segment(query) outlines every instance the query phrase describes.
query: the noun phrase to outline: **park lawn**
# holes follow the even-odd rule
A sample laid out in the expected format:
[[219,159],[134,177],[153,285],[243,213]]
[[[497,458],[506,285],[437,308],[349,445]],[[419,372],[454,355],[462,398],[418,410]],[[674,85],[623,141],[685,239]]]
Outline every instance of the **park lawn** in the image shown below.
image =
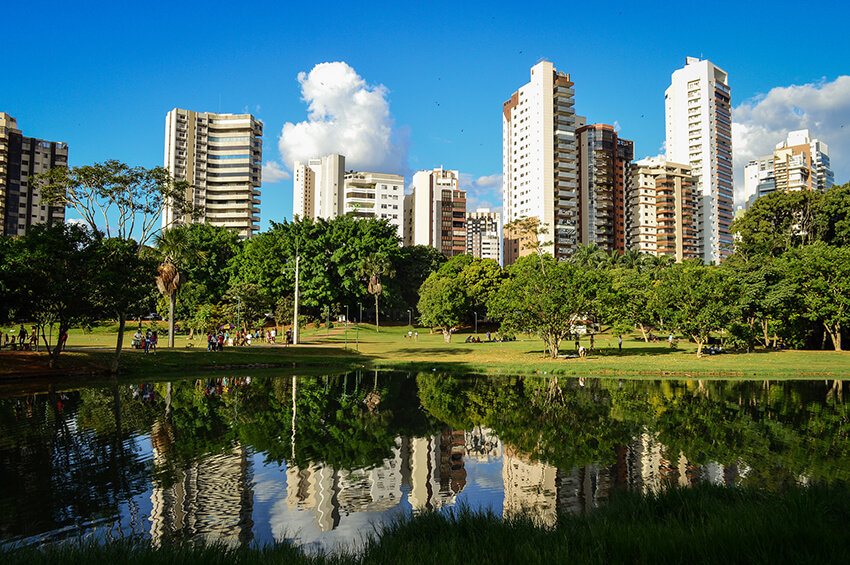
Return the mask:
[[[514,342],[464,343],[468,333],[454,334],[451,343],[445,343],[442,334],[420,327],[417,340],[406,338],[408,326],[382,326],[378,333],[373,325],[363,324],[359,327],[338,325],[331,330],[309,328],[301,331],[301,344],[295,347],[254,343],[251,347],[226,347],[223,352],[209,353],[204,338],[190,340],[184,335],[177,336],[175,350],[169,350],[163,337],[156,356],[127,348],[122,352],[120,373],[125,374],[150,374],[242,368],[323,368],[342,371],[360,367],[369,367],[402,370],[502,374],[555,374],[640,377],[647,376],[742,378],[844,378],[850,376],[850,352],[818,351],[757,351],[749,354],[736,352],[696,358],[696,345],[680,339],[672,350],[666,342],[645,344],[638,333],[624,337],[622,354],[617,351],[617,337],[603,333],[595,336],[595,350],[586,358],[550,358],[545,355],[543,341],[522,335]],[[86,333],[76,329],[70,332],[66,350],[60,358],[61,369],[76,370],[89,366],[102,371],[109,366],[117,335],[115,324],[103,324]],[[18,370],[0,355],[0,373],[11,374]],[[575,354],[574,341],[561,343],[561,355]],[[129,324],[124,343],[129,344],[137,325]],[[587,348],[590,340],[586,337],[580,342]],[[480,332],[479,336],[486,341],[486,333]]]

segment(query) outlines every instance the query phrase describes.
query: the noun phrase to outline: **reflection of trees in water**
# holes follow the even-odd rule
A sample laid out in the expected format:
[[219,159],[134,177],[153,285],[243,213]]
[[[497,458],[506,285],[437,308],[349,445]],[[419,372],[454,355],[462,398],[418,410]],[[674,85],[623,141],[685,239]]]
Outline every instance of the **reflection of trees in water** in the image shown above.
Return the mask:
[[[423,374],[418,377],[420,398],[424,407],[441,420],[464,426],[479,425],[489,426],[515,452],[532,461],[542,461],[562,469],[615,463],[619,449],[633,445],[636,439],[647,434],[664,445],[663,453],[657,454],[657,475],[669,481],[691,483],[711,477],[724,482],[738,477],[740,467],[743,482],[777,489],[802,477],[826,481],[850,478],[850,412],[842,400],[843,383],[735,381],[671,380],[566,379],[562,377],[535,376],[522,378],[476,377],[465,379],[442,375]],[[722,470],[705,467],[714,461],[723,466]]]

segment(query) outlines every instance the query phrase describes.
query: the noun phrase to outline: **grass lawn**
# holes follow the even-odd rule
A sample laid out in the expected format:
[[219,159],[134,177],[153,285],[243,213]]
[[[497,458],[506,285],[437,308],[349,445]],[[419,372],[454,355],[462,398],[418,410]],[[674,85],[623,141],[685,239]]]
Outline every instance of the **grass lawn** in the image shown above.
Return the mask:
[[[359,328],[338,326],[329,331],[308,329],[301,332],[301,344],[291,347],[255,343],[249,347],[226,347],[223,352],[209,353],[204,338],[190,340],[184,335],[178,335],[174,351],[164,347],[168,340],[162,337],[157,355],[144,355],[140,350],[124,349],[121,359],[121,374],[141,374],[204,371],[214,368],[324,368],[338,370],[367,367],[420,371],[461,372],[506,374],[529,374],[534,373],[592,375],[746,378],[844,378],[850,376],[850,352],[818,351],[776,351],[734,352],[696,358],[696,345],[680,338],[676,347],[671,349],[666,342],[645,344],[638,333],[624,337],[622,353],[617,350],[617,337],[604,333],[595,336],[595,348],[587,358],[550,358],[545,355],[543,341],[520,335],[517,341],[501,343],[497,342],[465,343],[467,332],[454,335],[451,343],[445,343],[440,333],[431,334],[427,328],[420,328],[417,340],[406,338],[408,326],[382,326],[378,333],[372,325],[361,324]],[[67,349],[60,357],[60,369],[66,372],[102,372],[109,365],[117,335],[115,324],[103,324],[88,333],[73,329],[69,334]],[[23,374],[47,367],[44,353],[22,353],[2,351],[0,355],[0,374],[12,375]],[[561,354],[574,355],[574,342],[563,342]],[[129,343],[137,326],[129,324],[124,343]],[[580,342],[587,348],[590,340],[586,337]],[[484,332],[478,336],[486,340]]]

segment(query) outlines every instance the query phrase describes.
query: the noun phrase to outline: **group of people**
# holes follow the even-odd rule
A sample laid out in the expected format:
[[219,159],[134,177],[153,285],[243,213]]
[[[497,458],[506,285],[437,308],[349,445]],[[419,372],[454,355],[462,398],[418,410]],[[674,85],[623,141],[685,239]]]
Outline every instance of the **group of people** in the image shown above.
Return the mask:
[[[29,350],[38,351],[39,330],[37,326],[31,326],[31,330],[28,332],[22,323],[16,333],[14,330],[8,332],[0,332],[0,349],[6,348],[13,350]],[[63,331],[59,336],[61,345],[63,350],[67,337],[67,333]]]
[[[266,344],[275,345],[277,338],[277,331],[275,327],[271,329],[250,331],[238,331],[231,334],[229,331],[209,332],[207,336],[208,351],[221,351],[225,345],[230,346],[250,346],[253,341],[263,340]],[[291,332],[287,331],[287,344],[291,343]]]
[[417,340],[418,342],[418,330],[414,331],[415,330],[409,330],[406,335],[407,340],[408,339]]
[[158,343],[158,335],[156,331],[151,331],[149,328],[143,336],[141,332],[141,329],[136,331],[133,337],[133,347],[137,348],[143,348],[145,355],[152,351],[155,356]]

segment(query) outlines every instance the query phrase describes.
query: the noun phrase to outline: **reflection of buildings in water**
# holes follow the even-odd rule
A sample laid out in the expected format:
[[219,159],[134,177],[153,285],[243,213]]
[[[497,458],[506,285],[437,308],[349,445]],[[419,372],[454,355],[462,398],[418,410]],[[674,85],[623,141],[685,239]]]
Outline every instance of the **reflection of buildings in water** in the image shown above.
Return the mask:
[[397,446],[393,451],[393,457],[384,460],[382,465],[374,468],[339,471],[325,465],[314,463],[305,468],[291,467],[287,469],[287,505],[290,510],[308,510],[313,511],[318,531],[330,531],[340,526],[341,516],[355,512],[384,511],[393,508],[399,504],[401,497],[401,449]]
[[457,496],[466,485],[467,473],[464,461],[469,458],[485,461],[499,457],[502,451],[501,441],[488,429],[477,427],[468,432],[449,428],[442,431],[439,436],[409,439],[405,443],[403,469],[403,474],[409,482],[410,488],[408,499],[414,510],[435,509],[455,502]]
[[[233,544],[248,544],[253,538],[253,492],[251,486],[253,474],[246,447],[236,446],[225,453],[209,456],[188,463],[186,468],[179,472],[174,484],[166,488],[154,485],[151,496],[153,506],[150,518],[152,544],[159,545],[163,540],[173,537],[188,539],[199,538]],[[154,463],[165,465],[163,453],[154,448]]]
[[557,487],[556,483],[558,471],[555,467],[539,462],[534,462],[523,456],[514,452],[509,446],[505,446],[503,460],[503,471],[504,495],[503,514],[506,518],[523,514],[529,514],[545,525],[555,525],[557,516],[556,501]]

